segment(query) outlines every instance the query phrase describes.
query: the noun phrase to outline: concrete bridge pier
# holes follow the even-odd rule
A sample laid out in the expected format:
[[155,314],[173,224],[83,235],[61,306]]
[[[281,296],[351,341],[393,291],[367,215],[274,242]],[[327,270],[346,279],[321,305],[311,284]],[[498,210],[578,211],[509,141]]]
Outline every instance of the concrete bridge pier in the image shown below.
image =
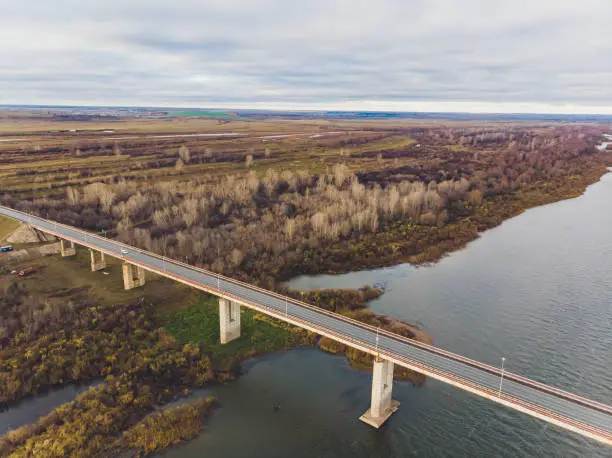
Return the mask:
[[236,303],[220,297],[219,302],[220,330],[220,340],[222,345],[240,337],[241,326],[240,325],[240,305]]
[[76,248],[74,242],[61,239],[60,240],[60,252],[62,257],[66,257],[73,256],[76,254]]
[[145,285],[145,270],[141,267],[133,265],[125,262],[122,266],[123,274],[124,286],[125,290],[128,290]]
[[106,266],[105,256],[103,252],[98,252],[100,256],[99,259],[96,259],[96,252],[98,251],[89,248],[91,260],[91,268],[92,272],[98,271],[103,269],[107,267]]
[[392,400],[392,389],[394,366],[393,362],[377,357],[374,362],[373,371],[372,384],[371,407],[365,414],[360,417],[360,420],[378,429],[398,408],[399,402]]

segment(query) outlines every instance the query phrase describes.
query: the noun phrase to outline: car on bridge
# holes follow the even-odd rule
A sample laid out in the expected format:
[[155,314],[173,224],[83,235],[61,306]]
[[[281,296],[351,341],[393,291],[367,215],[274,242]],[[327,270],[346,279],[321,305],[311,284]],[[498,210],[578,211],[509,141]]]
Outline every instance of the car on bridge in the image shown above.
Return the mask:
[[0,247],[0,252],[8,252],[13,251],[13,247],[9,245],[8,246],[4,246]]

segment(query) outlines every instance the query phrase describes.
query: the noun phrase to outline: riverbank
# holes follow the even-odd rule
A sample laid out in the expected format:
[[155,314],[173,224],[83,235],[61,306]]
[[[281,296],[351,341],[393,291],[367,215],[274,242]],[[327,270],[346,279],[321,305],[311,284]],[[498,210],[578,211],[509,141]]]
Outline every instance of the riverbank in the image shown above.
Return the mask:
[[[351,289],[299,290],[282,287],[277,289],[282,293],[308,303],[362,322],[429,345],[433,344],[433,338],[422,329],[405,321],[372,312],[368,307],[368,303],[384,294],[382,289],[365,286],[355,290]],[[316,347],[327,353],[346,356],[352,368],[359,370],[372,371],[374,356],[340,343],[326,337],[321,337],[315,340]],[[425,376],[417,372],[395,366],[395,379],[411,382],[415,386],[421,386],[425,381]]]
[[[216,374],[225,374],[228,380],[239,376],[241,371],[241,363],[251,358],[271,353],[285,351],[301,346],[317,348],[327,353],[345,356],[353,368],[360,370],[371,370],[373,359],[371,355],[358,351],[334,341],[245,308],[241,311],[241,337],[234,341],[221,345],[219,341],[219,313],[217,297],[205,294],[198,294],[192,304],[187,307],[171,307],[155,311],[157,324],[162,326],[182,344],[196,344],[211,358]],[[368,287],[356,290],[346,289],[302,292],[284,289],[282,292],[317,306],[424,343],[431,344],[433,339],[423,330],[408,323],[381,315],[377,315],[367,308],[368,301],[380,297],[384,291]],[[409,381],[415,385],[422,385],[425,379],[421,374],[400,368],[395,368],[398,379]]]
[[[479,237],[480,233],[498,226],[505,221],[518,215],[531,208],[577,197],[583,194],[587,187],[597,182],[607,171],[606,160],[589,166],[579,173],[541,182],[510,192],[501,193],[485,198],[479,206],[467,209],[467,213],[445,224],[439,225],[421,225],[408,222],[398,222],[381,226],[379,231],[335,243],[324,251],[307,251],[303,254],[307,262],[300,263],[299,268],[290,266],[281,272],[282,281],[287,281],[299,275],[336,274],[368,269],[387,267],[403,263],[410,263],[416,265],[425,265],[434,263],[446,256],[465,247],[468,243]],[[608,163],[612,162],[612,152],[607,152]]]
[[[330,271],[325,267],[315,273],[339,273],[367,268],[385,267],[407,262],[415,265],[432,264],[453,252],[463,248],[485,231],[499,225],[506,220],[516,216],[531,208],[577,197],[583,193],[587,187],[599,180],[606,171],[606,167],[598,166],[589,168],[582,174],[539,183],[509,195],[501,195],[485,200],[475,214],[447,227],[416,226],[408,224],[412,231],[411,237],[422,236],[425,241],[420,253],[396,258],[400,243],[411,245],[411,238],[400,239],[407,233],[402,229],[398,229],[393,255],[383,256],[378,261],[371,257],[351,259],[351,266],[348,270],[340,269]],[[274,290],[314,305],[428,344],[433,344],[433,337],[420,327],[402,320],[375,313],[368,309],[368,302],[377,298],[385,292],[376,288],[364,287],[358,290],[345,289],[307,290],[293,290],[277,283]],[[247,358],[300,345],[314,345],[327,353],[346,356],[353,368],[360,370],[371,370],[372,357],[327,338],[316,339],[307,333],[296,333],[294,328],[291,338],[267,348],[259,346],[256,339],[247,346],[248,351],[224,346],[234,356],[224,360],[225,368],[236,368],[239,363]],[[395,368],[397,379],[406,380],[417,386],[424,384],[425,376],[402,368]],[[215,324],[217,309],[215,303],[209,305],[196,321],[202,323],[207,315]],[[371,242],[370,248],[389,246],[389,237],[393,238],[393,232],[380,232],[386,243]],[[268,321],[276,328],[287,330],[292,327],[260,315],[259,320]],[[343,252],[349,252],[344,245]]]
[[[612,373],[609,366],[610,344],[612,243],[610,237],[612,213],[607,211],[612,190],[612,174],[607,173],[578,197],[532,209],[483,234],[464,250],[458,251],[427,268],[417,268],[409,264],[339,275],[303,277],[289,283],[293,288],[350,288],[366,283],[385,284],[386,295],[370,304],[373,311],[422,324],[436,338],[436,346],[497,367],[504,356],[506,369],[561,389],[609,404]],[[394,386],[394,396],[402,403],[383,437],[361,437],[362,430],[351,431],[343,424],[330,429],[324,438],[334,438],[344,434],[347,441],[331,448],[333,455],[343,457],[369,457],[384,448],[386,456],[400,456],[407,451],[417,453],[427,449],[432,455],[516,457],[562,456],[567,457],[609,457],[609,448],[484,401],[480,402],[472,397],[445,385],[433,382],[416,391]],[[298,447],[294,441],[270,456],[278,457]],[[305,387],[300,386],[287,395],[315,396],[315,390],[301,394]],[[344,446],[347,442],[360,444],[349,451]],[[214,458],[229,457],[232,453],[219,453]],[[351,383],[346,376],[338,385]],[[366,386],[359,395],[367,397]],[[303,424],[296,418],[295,428]],[[347,416],[361,413],[356,409]],[[189,456],[177,454],[173,458]]]
[[[317,347],[337,354],[315,335],[244,308],[242,312],[242,336],[226,345],[219,345],[218,302],[216,298],[156,276],[150,277],[146,287],[140,291],[125,291],[120,288],[120,263],[110,258],[105,273],[89,273],[86,252],[79,252],[73,260],[50,256],[35,259],[40,270],[28,277],[16,278],[9,272],[19,266],[14,258],[4,258],[0,271],[0,279],[5,293],[0,301],[0,319],[4,325],[0,339],[0,401],[5,409],[18,409],[21,400],[76,383],[103,382],[30,425],[25,425],[0,438],[0,455],[19,456],[26,451],[36,451],[52,442],[59,452],[48,451],[46,456],[60,456],[67,451],[84,450],[91,454],[123,451],[134,453],[134,441],[129,439],[129,432],[141,429],[166,431],[145,439],[140,450],[158,450],[189,439],[200,433],[193,427],[210,414],[189,404],[174,415],[150,415],[171,401],[203,386],[231,381],[240,375],[242,362],[259,355],[283,351],[299,346]],[[381,326],[393,326],[392,322],[375,316],[366,310],[367,301],[380,295],[383,291],[366,288],[360,290],[329,291],[311,294],[317,305],[366,321],[381,320]],[[357,353],[345,352],[355,367],[366,368],[368,361]],[[110,418],[102,429],[93,423],[101,414]],[[407,336],[417,335],[409,326],[397,330]],[[82,427],[93,431],[87,440],[80,439]],[[156,422],[167,426],[157,428],[150,422]]]
[[[227,380],[226,374],[216,371],[209,356],[194,344],[182,344],[154,321],[153,310],[171,299],[179,302],[190,300],[189,290],[158,278],[152,278],[147,291],[124,291],[121,287],[120,262],[110,259],[107,270],[93,274],[89,271],[86,253],[82,249],[75,258],[40,257],[35,260],[38,270],[28,277],[17,277],[9,272],[20,266],[14,258],[1,258],[0,281],[3,292],[0,301],[0,406],[9,411],[19,409],[20,401],[58,388],[80,384],[96,384],[72,401],[61,405],[33,423],[12,430],[0,438],[0,456],[113,456],[117,452],[124,456],[139,456],[189,439],[198,434],[213,405],[213,401],[198,401],[168,412],[159,412],[169,402],[188,395],[191,390]],[[143,428],[150,432],[149,436],[137,438]]]

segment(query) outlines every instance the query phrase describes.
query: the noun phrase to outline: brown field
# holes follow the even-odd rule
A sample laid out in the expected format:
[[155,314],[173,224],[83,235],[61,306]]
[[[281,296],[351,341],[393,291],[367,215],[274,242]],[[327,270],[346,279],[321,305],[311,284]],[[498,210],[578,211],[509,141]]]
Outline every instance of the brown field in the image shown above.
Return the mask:
[[[249,152],[255,157],[254,169],[259,170],[275,167],[320,171],[335,164],[340,153],[339,143],[347,140],[392,137],[392,133],[361,131],[354,126],[338,126],[325,123],[239,121],[221,124],[211,120],[130,120],[99,123],[34,121],[33,120],[0,120],[0,176],[3,190],[17,192],[31,191],[36,196],[46,195],[68,185],[79,185],[102,179],[109,179],[120,176],[134,180],[185,180],[191,178],[213,179],[221,174],[246,172],[245,157]],[[174,170],[179,147],[184,145],[190,149],[192,160],[180,173]],[[240,136],[152,138],[158,136],[228,133],[242,134]],[[257,138],[276,135],[292,135],[284,138]],[[399,145],[411,141],[405,137],[397,139]],[[380,145],[386,147],[393,146],[393,139]],[[78,132],[58,132],[74,129]],[[16,136],[27,131],[27,136]],[[111,129],[114,133],[102,133]],[[326,134],[341,131],[341,134]]]

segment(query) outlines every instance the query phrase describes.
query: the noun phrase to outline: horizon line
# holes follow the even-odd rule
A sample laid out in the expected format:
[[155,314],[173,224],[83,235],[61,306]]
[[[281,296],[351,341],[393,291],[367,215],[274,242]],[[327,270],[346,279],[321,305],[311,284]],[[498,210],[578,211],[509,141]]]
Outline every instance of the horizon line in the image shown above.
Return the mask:
[[274,112],[283,113],[292,112],[315,113],[371,113],[414,114],[445,114],[472,115],[533,116],[585,116],[612,117],[611,113],[593,112],[579,112],[515,111],[465,111],[453,110],[393,109],[372,108],[368,109],[328,108],[303,108],[259,107],[249,108],[237,106],[198,106],[148,105],[129,104],[125,105],[63,104],[20,104],[11,103],[7,104],[0,104],[0,108],[95,108],[118,109],[141,109],[186,110],[248,111],[261,112]]

